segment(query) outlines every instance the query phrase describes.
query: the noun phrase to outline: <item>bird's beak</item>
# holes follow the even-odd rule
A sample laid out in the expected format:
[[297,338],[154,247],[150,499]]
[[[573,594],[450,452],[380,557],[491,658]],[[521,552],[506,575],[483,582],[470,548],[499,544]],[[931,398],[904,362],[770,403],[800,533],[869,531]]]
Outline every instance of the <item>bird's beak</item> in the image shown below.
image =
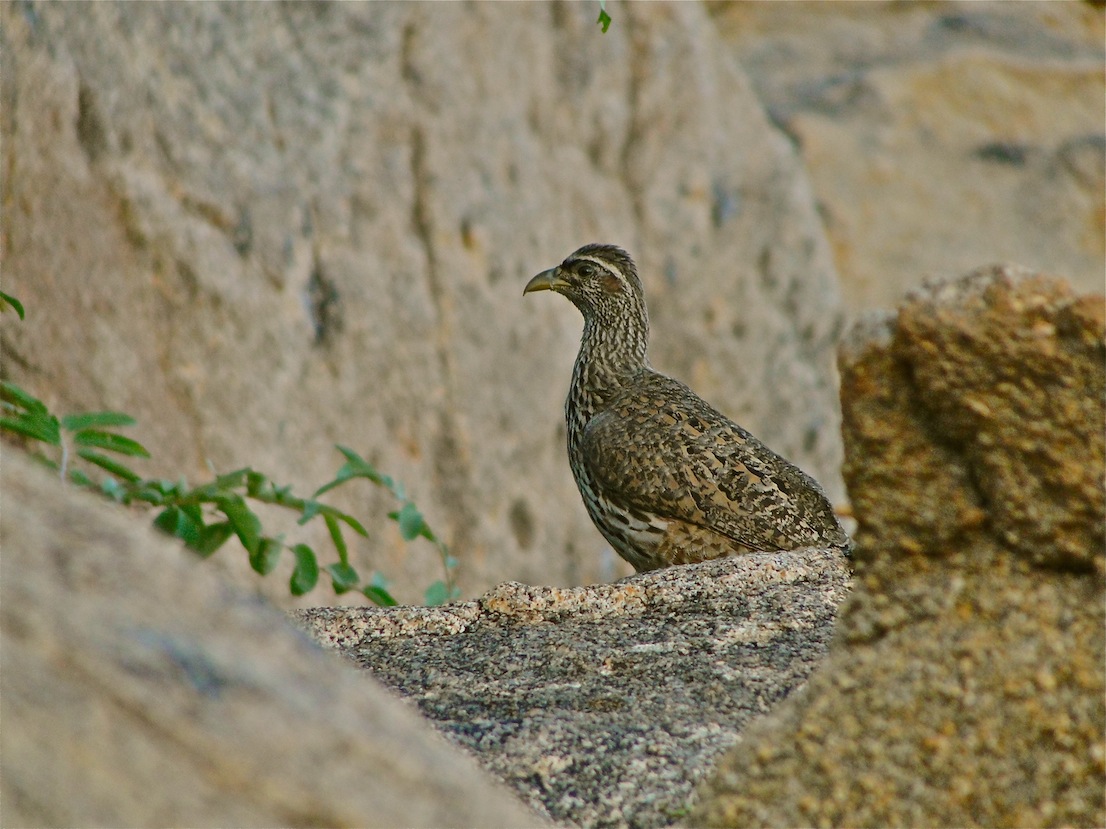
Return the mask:
[[558,276],[558,268],[554,267],[540,273],[531,279],[526,285],[524,289],[524,295],[533,291],[551,290],[555,291],[562,287],[566,286],[567,282]]

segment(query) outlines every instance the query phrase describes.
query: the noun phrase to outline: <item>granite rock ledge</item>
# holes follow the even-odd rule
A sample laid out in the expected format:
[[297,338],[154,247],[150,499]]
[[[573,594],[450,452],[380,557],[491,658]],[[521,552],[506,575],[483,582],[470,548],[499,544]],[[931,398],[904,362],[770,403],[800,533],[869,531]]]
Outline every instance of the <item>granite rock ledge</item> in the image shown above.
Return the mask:
[[636,575],[616,583],[564,589],[505,582],[474,601],[437,608],[318,608],[295,612],[296,619],[315,639],[347,656],[409,700],[446,735],[469,750],[534,808],[549,814],[558,824],[653,827],[669,825],[687,813],[695,789],[748,721],[765,712],[804,682],[828,648],[837,608],[849,590],[849,563],[835,551],[809,549],[785,553],[748,555]]

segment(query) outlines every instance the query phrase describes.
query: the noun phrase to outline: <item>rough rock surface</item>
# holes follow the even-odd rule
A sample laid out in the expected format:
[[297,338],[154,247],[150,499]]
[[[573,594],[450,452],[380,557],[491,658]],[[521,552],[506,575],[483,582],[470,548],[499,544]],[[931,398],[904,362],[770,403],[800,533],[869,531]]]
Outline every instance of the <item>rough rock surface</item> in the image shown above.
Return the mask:
[[[24,300],[29,319],[0,318],[5,374],[60,410],[117,408],[138,416],[135,436],[155,451],[148,474],[202,478],[250,464],[304,494],[330,478],[341,461],[332,444],[346,444],[401,480],[461,562],[460,583],[472,595],[505,578],[548,584],[606,581],[622,573],[586,517],[566,462],[562,408],[581,323],[572,307],[523,301],[524,281],[587,241],[619,242],[639,261],[653,310],[653,360],[815,476],[835,499],[843,494],[833,350],[842,317],[829,250],[798,158],[775,129],[699,4],[626,4],[605,36],[589,6],[557,3],[70,4],[6,2],[1,11],[4,290]],[[333,497],[374,529],[354,556],[390,576],[402,601],[422,601],[421,588],[437,577],[434,554],[405,544],[383,516],[393,505],[385,494],[360,484]],[[284,594],[285,570],[267,582],[273,599]]]
[[1106,250],[1106,75],[1106,14],[1101,3],[971,1],[933,3],[719,3],[709,5],[720,36],[743,65],[772,117],[794,140],[809,171],[833,250],[848,309],[892,308],[904,291],[928,275],[961,274],[985,261],[1010,261],[1069,276],[1079,291],[1101,291]]
[[695,787],[748,721],[762,714],[805,680],[828,647],[836,608],[847,591],[848,570],[837,552],[805,550],[779,554],[756,554],[642,574],[611,585],[563,589],[504,583],[475,601],[438,608],[355,609],[319,608],[296,612],[310,634],[358,662],[376,678],[410,698],[448,736],[467,747],[536,809],[545,809],[559,825],[659,827],[685,816]]
[[[849,412],[845,433],[850,452],[845,469],[858,520],[859,557],[877,560],[903,548],[933,556],[987,534],[1035,564],[1082,571],[1101,567],[1106,534],[1103,477],[1106,461],[1102,428],[1106,381],[1103,358],[1103,296],[1075,296],[1064,281],[1006,265],[979,269],[960,280],[927,285],[908,296],[892,325],[875,323],[891,340],[883,350],[871,345],[864,330],[844,346],[843,371]],[[903,468],[911,470],[911,486],[901,486]]]
[[276,608],[234,590],[210,567],[101,499],[69,490],[20,453],[3,448],[0,580],[0,631],[3,663],[0,673],[0,822],[4,826],[538,826],[544,822],[487,777],[474,762],[438,735],[406,705],[310,642]]
[[748,730],[705,789],[694,821],[713,826],[1106,826],[1106,564],[1103,424],[1106,420],[1106,298],[1075,295],[1063,281],[1007,267],[991,267],[951,282],[930,285],[906,299],[897,316],[870,320],[852,335],[841,356],[847,480],[858,518],[856,591],[843,608],[833,650],[805,689]]

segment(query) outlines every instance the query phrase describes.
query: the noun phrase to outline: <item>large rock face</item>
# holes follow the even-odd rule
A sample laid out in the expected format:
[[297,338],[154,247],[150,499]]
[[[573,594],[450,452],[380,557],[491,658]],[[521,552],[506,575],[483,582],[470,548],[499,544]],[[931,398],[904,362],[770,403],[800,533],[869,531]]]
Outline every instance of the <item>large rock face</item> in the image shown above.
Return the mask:
[[1103,296],[1076,296],[1061,280],[995,266],[954,282],[932,285],[906,299],[897,316],[871,320],[855,332],[842,355],[842,394],[847,454],[846,477],[858,518],[856,594],[843,606],[835,646],[805,690],[748,730],[705,791],[698,820],[713,826],[851,825],[977,826],[1106,825],[1106,680],[1106,562],[1103,423],[1106,419],[1106,327]]
[[113,506],[69,490],[21,455],[5,448],[2,469],[0,604],[3,664],[0,674],[0,793],[4,826],[378,826],[538,826],[543,822],[480,772],[474,761],[436,735],[409,707],[307,641],[278,611],[251,595],[231,590],[216,572]]
[[722,38],[742,63],[774,120],[794,139],[808,168],[832,246],[846,303],[850,309],[888,308],[926,275],[962,273],[988,261],[1015,261],[1035,269],[1064,274],[1082,291],[1101,291],[1106,253],[1106,75],[1106,16],[1100,3],[971,1],[931,3],[720,3],[709,6]]
[[[196,479],[249,464],[306,493],[329,478],[341,461],[331,444],[348,444],[403,482],[461,561],[461,584],[469,591],[506,578],[560,584],[605,580],[621,572],[586,518],[566,465],[561,409],[581,324],[571,306],[521,297],[526,279],[589,240],[621,243],[638,258],[653,311],[654,364],[679,377],[822,481],[835,498],[842,494],[832,346],[841,318],[830,257],[805,180],[788,142],[769,125],[745,79],[719,46],[703,8],[693,4],[626,6],[606,36],[594,24],[594,9],[556,4],[4,4],[2,8],[4,288],[28,306],[29,320],[0,319],[6,374],[61,410],[119,408],[139,417],[136,436],[155,451],[147,472]],[[338,503],[373,521],[373,536],[356,557],[394,577],[400,599],[418,601],[436,566],[432,553],[406,548],[382,516],[392,506],[382,493],[336,492]]]

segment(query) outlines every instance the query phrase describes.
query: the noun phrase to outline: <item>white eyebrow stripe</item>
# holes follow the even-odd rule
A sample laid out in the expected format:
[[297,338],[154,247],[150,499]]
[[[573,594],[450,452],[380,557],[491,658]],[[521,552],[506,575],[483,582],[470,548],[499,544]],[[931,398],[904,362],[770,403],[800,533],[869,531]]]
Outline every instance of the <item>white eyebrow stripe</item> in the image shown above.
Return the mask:
[[588,261],[612,273],[623,282],[625,282],[625,276],[616,268],[606,261],[587,255],[579,255],[572,257],[574,261]]

